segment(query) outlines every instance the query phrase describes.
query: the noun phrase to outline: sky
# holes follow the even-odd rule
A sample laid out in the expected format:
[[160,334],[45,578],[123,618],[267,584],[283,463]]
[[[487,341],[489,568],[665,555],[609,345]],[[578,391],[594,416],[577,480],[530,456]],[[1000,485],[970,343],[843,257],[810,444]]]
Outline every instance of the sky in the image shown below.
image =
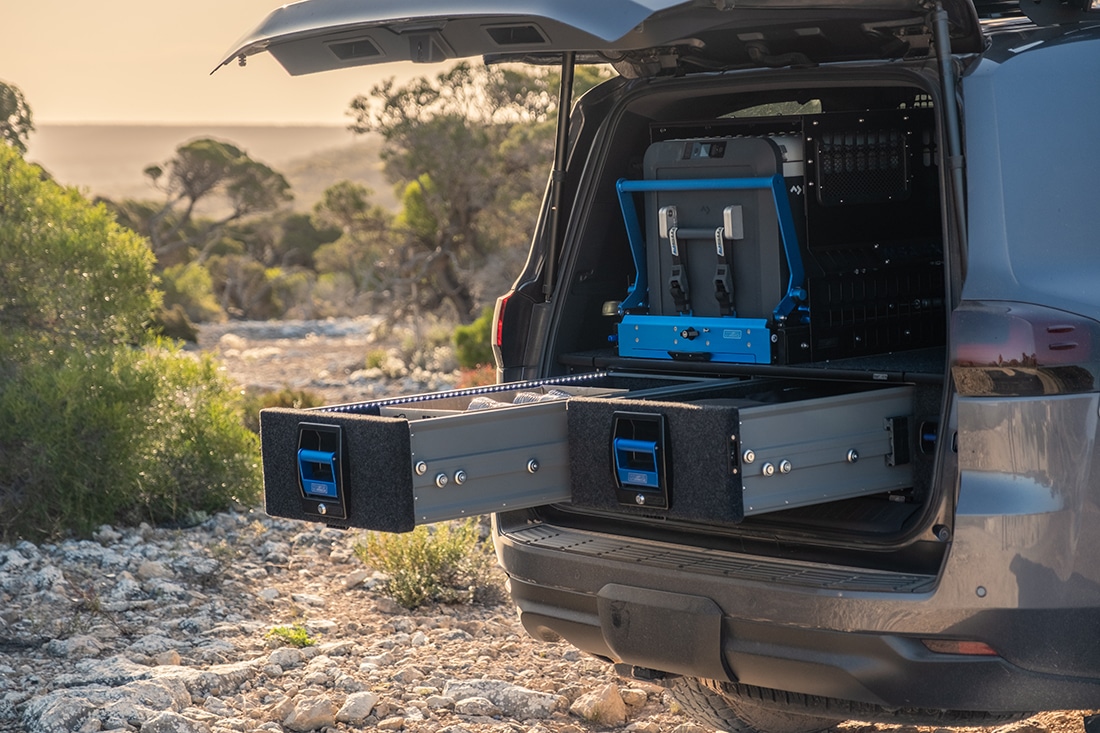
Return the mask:
[[267,53],[251,56],[245,69],[233,63],[210,75],[236,41],[257,26],[269,12],[284,3],[278,0],[0,0],[0,23],[5,29],[0,47],[0,80],[20,87],[37,123],[280,124],[322,124],[345,125],[351,121],[345,113],[352,98],[386,77],[397,76],[399,80],[437,73],[437,68],[407,64],[349,69],[291,78]]

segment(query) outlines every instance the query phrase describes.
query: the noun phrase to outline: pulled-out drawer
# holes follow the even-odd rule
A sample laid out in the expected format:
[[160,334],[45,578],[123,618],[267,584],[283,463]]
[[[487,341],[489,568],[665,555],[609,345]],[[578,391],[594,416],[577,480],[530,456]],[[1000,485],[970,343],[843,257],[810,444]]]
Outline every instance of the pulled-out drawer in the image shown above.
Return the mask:
[[779,382],[748,382],[713,391],[718,394],[673,401],[625,399],[613,400],[578,397],[569,403],[568,424],[572,504],[597,509],[710,523],[738,523],[748,516],[908,488],[913,484],[910,464],[912,387],[902,387],[821,394],[822,388],[808,389]]
[[273,408],[260,413],[266,512],[274,516],[323,522],[333,525],[397,532],[410,531],[414,525],[510,509],[569,501],[566,413],[567,398],[582,394],[613,394],[614,388],[588,386],[605,380],[600,377],[504,385],[308,410]]
[[867,389],[845,385],[794,387],[780,380],[676,380],[600,374],[574,378],[504,385],[305,410],[274,408],[260,412],[266,509],[270,515],[381,531],[406,532],[416,525],[498,511],[569,502],[584,508],[707,522],[736,523],[749,515],[908,487],[912,481],[908,458],[912,395],[909,387]]

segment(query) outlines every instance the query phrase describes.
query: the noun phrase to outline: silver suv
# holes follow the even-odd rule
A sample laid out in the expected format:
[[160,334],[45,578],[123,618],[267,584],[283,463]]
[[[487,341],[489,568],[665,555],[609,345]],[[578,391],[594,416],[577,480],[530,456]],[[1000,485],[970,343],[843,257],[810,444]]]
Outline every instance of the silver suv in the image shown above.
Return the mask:
[[[284,517],[393,531],[473,512],[495,512],[495,544],[526,629],[537,639],[567,641],[636,677],[664,681],[701,721],[727,730],[787,733],[822,730],[848,718],[956,725],[990,724],[1041,710],[1095,708],[1100,702],[1100,289],[1094,177],[1100,169],[1100,37],[1096,8],[1058,0],[994,1],[977,7],[968,0],[715,0],[489,1],[465,11],[461,3],[308,0],[278,9],[226,59],[269,51],[294,75],[392,60],[439,61],[468,55],[562,64],[564,83],[555,166],[526,269],[495,309],[499,387],[309,410],[268,410],[262,415],[267,511]],[[571,104],[568,91],[573,63],[610,62],[619,74]]]

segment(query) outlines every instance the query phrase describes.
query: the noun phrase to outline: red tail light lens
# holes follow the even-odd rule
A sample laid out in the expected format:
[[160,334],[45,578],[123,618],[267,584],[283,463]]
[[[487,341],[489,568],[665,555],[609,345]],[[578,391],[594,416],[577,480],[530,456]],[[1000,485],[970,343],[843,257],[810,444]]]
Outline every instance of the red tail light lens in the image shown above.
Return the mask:
[[971,301],[963,303],[952,314],[951,340],[952,344],[951,364],[952,374],[958,394],[968,396],[1024,396],[1083,393],[1100,389],[1100,323],[1078,315],[1031,304]]
[[499,350],[503,342],[503,330],[505,310],[508,302],[514,293],[514,290],[497,299],[495,305],[493,321],[493,342],[495,347]]
[[932,652],[940,654],[949,654],[969,656],[998,656],[997,652],[987,644],[980,641],[940,639],[925,639],[921,642]]

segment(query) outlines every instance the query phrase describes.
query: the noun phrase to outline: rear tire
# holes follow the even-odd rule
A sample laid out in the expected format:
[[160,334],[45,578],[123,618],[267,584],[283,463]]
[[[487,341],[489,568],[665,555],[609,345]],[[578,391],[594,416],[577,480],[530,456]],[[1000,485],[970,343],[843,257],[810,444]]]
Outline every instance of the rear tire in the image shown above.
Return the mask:
[[732,733],[819,733],[847,720],[878,723],[941,726],[990,726],[1014,722],[1031,716],[1033,712],[995,712],[908,708],[888,709],[866,703],[793,693],[729,682],[681,677],[669,681],[670,692],[687,712],[701,724]]
[[[789,712],[778,706],[766,706],[755,700],[741,695],[723,692],[719,682],[681,677],[671,681],[670,688],[671,693],[692,718],[701,724],[727,733],[818,733],[833,727],[843,720]],[[779,697],[784,693],[774,692]]]

